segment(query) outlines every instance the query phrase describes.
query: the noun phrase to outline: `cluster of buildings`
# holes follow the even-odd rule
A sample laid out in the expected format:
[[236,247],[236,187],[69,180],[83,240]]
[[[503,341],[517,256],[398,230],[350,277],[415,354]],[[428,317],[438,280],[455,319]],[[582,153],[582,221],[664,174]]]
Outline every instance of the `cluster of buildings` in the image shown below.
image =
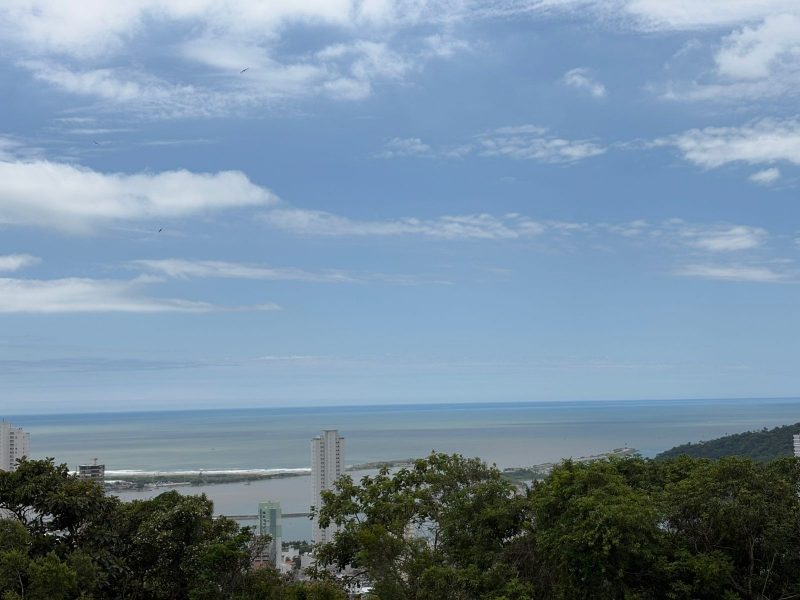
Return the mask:
[[[321,434],[311,440],[311,471],[312,505],[317,508],[322,507],[322,495],[324,491],[333,490],[335,482],[344,472],[344,459],[345,439],[339,435],[337,430],[324,430]],[[258,517],[258,535],[269,536],[271,541],[259,558],[259,562],[268,562],[280,568],[296,557],[290,553],[286,557],[282,550],[282,510],[279,502],[267,501],[259,504]],[[316,518],[312,522],[312,538],[315,543],[326,543],[332,540],[337,529],[335,525],[324,528],[320,527]],[[302,567],[311,566],[307,563],[311,557],[306,555],[300,556],[298,552]]]
[[[30,433],[4,420],[0,420],[0,471],[7,471],[12,472],[16,470],[19,460],[30,455]],[[90,464],[82,464],[78,466],[77,476],[81,479],[97,481],[102,484],[105,479],[105,465],[98,463],[95,457]]]

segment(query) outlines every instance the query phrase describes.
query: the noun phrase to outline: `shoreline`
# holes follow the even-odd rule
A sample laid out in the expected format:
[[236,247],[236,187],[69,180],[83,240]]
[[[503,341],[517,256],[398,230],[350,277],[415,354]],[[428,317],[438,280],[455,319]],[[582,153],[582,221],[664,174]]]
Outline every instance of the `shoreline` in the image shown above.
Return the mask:
[[[107,491],[150,491],[154,489],[243,483],[247,485],[255,481],[311,476],[311,468],[297,468],[295,469],[256,469],[151,471],[153,472],[129,470],[109,470],[104,484]],[[636,455],[637,449],[625,447],[593,455],[578,457],[567,457],[558,461],[542,463],[524,467],[511,467],[500,470],[503,477],[518,484],[542,479],[548,475],[554,467],[564,460],[572,460],[576,462],[589,462]],[[396,460],[367,462],[346,467],[345,472],[376,470],[383,468],[395,469],[413,466],[413,459],[398,459]],[[124,475],[124,479],[110,478]]]

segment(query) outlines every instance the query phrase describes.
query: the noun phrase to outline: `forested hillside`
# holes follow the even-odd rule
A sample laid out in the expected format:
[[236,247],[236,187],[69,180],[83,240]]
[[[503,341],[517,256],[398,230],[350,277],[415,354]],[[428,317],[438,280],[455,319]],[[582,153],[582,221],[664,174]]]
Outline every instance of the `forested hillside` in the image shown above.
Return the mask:
[[792,436],[800,432],[800,422],[795,424],[778,427],[769,430],[765,429],[730,435],[711,440],[685,444],[677,446],[658,455],[657,458],[670,458],[685,455],[697,458],[710,458],[714,459],[729,456],[737,456],[749,458],[758,461],[767,461],[782,457],[791,456],[793,452],[792,441]]

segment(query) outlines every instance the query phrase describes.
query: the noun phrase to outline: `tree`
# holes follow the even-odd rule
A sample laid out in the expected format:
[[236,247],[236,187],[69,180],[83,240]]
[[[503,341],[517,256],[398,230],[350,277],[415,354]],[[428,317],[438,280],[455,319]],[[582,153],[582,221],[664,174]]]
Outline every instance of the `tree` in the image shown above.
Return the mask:
[[46,543],[46,547],[36,547],[35,552],[46,553],[61,546],[71,550],[84,541],[92,522],[116,505],[116,499],[105,496],[103,489],[94,482],[81,480],[69,475],[66,464],[54,465],[53,459],[31,461],[23,459],[14,472],[0,471],[0,509],[10,512],[31,533],[34,544]]
[[533,518],[528,535],[538,568],[535,584],[542,597],[570,599],[589,598],[647,598],[656,586],[659,562],[663,555],[663,533],[659,528],[659,512],[651,496],[645,491],[632,486],[621,471],[640,476],[640,469],[633,468],[630,460],[584,463],[565,462],[554,470],[546,480],[535,485],[530,496],[533,508]]
[[519,534],[526,517],[526,501],[495,467],[490,467],[479,460],[434,453],[393,474],[385,467],[374,477],[365,476],[357,486],[349,476],[342,476],[337,485],[337,491],[323,493],[324,505],[319,512],[320,525],[325,528],[334,522],[342,528],[331,543],[317,549],[318,562],[322,567],[351,565],[374,581],[376,595],[383,600],[403,599],[500,597],[507,592],[517,597],[525,587],[517,580],[512,555],[506,553],[506,543]]
[[64,465],[56,465],[50,459],[39,461],[22,461],[15,473],[0,472],[0,508],[5,509],[11,518],[0,518],[0,598],[7,599],[127,598],[134,600],[212,600],[233,598],[252,600],[265,598],[264,589],[273,589],[275,599],[290,598],[289,593],[305,594],[309,598],[336,598],[336,586],[292,586],[277,574],[253,571],[251,558],[262,550],[265,542],[231,520],[213,517],[213,504],[204,496],[183,496],[173,491],[148,500],[123,503],[112,497],[106,497],[101,487],[94,482],[78,480]]
[[677,550],[671,569],[674,579],[689,579],[683,586],[695,598],[721,598],[725,592],[731,597],[752,598],[787,598],[800,596],[800,461],[792,458],[778,460],[765,466],[741,458],[726,458],[719,461],[695,460],[694,467],[686,476],[668,481],[665,489],[667,501],[664,526]]

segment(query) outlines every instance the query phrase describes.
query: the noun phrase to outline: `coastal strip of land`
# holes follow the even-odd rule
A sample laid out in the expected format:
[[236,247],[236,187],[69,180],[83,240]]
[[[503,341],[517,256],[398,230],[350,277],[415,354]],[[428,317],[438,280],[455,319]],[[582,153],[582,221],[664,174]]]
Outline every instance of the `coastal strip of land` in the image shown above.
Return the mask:
[[[105,484],[110,491],[130,491],[191,486],[242,483],[247,484],[257,481],[308,476],[311,471],[308,467],[293,469],[221,469],[168,471],[107,470]],[[503,476],[510,480],[520,483],[543,479],[560,461],[521,467],[511,467],[503,470]],[[413,459],[399,459],[395,460],[376,461],[351,465],[346,468],[347,472],[377,470],[382,468],[397,469],[413,466]],[[637,452],[632,448],[618,448],[609,452],[570,459],[579,462],[589,462],[617,457],[631,456]]]

